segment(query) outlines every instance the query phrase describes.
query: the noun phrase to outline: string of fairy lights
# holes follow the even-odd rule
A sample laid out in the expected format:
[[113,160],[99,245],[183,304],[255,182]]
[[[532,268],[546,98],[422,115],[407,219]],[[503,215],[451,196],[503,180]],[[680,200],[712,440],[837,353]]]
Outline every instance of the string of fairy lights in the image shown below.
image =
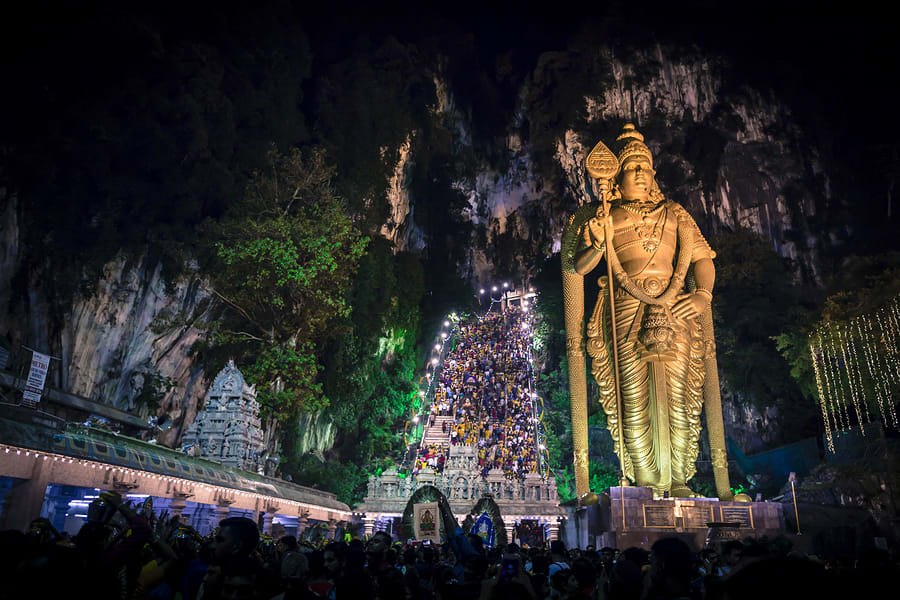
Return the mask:
[[445,345],[452,342],[458,328],[460,319],[456,312],[451,312],[443,322],[440,333],[436,338],[436,344],[430,349],[430,354],[425,366],[425,374],[419,378],[418,397],[412,404],[412,416],[407,420],[404,430],[404,436],[405,448],[402,453],[400,464],[404,462],[412,446],[420,442],[424,435],[425,427],[422,428],[422,436],[418,439],[411,439],[410,433],[417,433],[421,413],[429,414],[433,400],[433,391],[437,373],[441,365]]
[[865,435],[864,425],[873,421],[873,414],[876,407],[878,413],[874,418],[879,418],[886,427],[899,428],[895,398],[900,381],[900,297],[896,297],[886,305],[869,314],[863,314],[844,322],[829,322],[818,327],[809,336],[809,346],[819,399],[818,404],[822,413],[828,449],[834,454],[834,435],[860,425],[861,433]]
[[224,486],[204,483],[193,480],[99,461],[60,454],[54,452],[42,451],[6,444],[0,444],[1,456],[9,455],[69,465],[75,464],[102,473],[106,470],[113,477],[128,477],[130,481],[144,486],[156,483],[163,483],[173,486],[175,491],[184,491],[194,494],[200,491],[230,499],[235,509],[245,507],[248,502],[259,502],[264,506],[293,507],[299,515],[308,510],[327,511],[348,519],[354,514],[331,505],[319,505],[288,499],[281,496],[242,490]]
[[[406,422],[404,433],[405,448],[402,452],[400,462],[401,466],[409,456],[414,445],[419,444],[424,440],[426,427],[422,427],[420,436],[418,434],[418,425],[421,419],[420,415],[430,415],[434,404],[435,383],[444,358],[444,350],[447,344],[452,344],[461,323],[467,315],[460,316],[455,312],[451,312],[443,322],[442,327],[425,365],[425,374],[419,378],[418,399],[412,404],[412,415]],[[546,478],[549,474],[549,452],[546,447],[543,423],[543,400],[536,392],[536,376],[533,364],[533,343],[528,342],[529,386],[532,402],[532,413],[536,421],[535,425],[537,450],[539,454],[539,472]],[[493,309],[496,304],[500,304],[509,290],[508,282],[501,286],[492,286],[490,292],[482,287],[479,291],[479,296],[489,295],[490,303],[485,310],[475,316],[479,321],[483,320]],[[524,297],[521,304],[521,310],[529,314],[529,318],[522,326],[533,333],[531,310],[537,297],[532,297],[532,307]],[[529,293],[533,293],[535,288],[529,287]]]

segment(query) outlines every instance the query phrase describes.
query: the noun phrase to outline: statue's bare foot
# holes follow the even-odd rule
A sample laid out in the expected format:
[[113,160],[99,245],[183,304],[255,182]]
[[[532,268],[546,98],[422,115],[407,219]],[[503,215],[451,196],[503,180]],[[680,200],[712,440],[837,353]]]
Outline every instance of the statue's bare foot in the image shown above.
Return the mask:
[[673,484],[670,490],[670,496],[674,497],[687,498],[691,498],[698,497],[698,495],[684,484]]

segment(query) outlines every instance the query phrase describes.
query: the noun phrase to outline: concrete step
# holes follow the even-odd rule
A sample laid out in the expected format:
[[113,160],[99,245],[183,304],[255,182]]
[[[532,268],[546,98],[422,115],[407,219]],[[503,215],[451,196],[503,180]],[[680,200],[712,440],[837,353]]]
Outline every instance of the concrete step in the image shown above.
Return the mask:
[[436,416],[433,424],[426,429],[423,436],[423,445],[440,444],[445,445],[449,445],[450,439],[450,435],[449,426],[447,433],[442,432],[444,423],[453,423],[453,417],[447,416]]

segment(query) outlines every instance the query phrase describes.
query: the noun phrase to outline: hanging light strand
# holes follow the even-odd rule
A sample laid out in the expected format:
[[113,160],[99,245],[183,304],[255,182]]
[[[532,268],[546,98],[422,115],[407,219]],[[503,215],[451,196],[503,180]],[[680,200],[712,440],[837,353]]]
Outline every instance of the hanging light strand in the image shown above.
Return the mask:
[[847,323],[845,330],[845,339],[848,340],[849,347],[849,351],[848,355],[850,359],[852,374],[856,375],[852,379],[852,383],[854,387],[854,395],[861,406],[867,423],[871,422],[871,415],[868,406],[868,400],[865,393],[865,388],[862,370],[860,366],[860,357],[857,351],[855,337],[852,326],[853,322],[851,321]]
[[892,323],[891,325],[890,312],[886,309],[882,308],[878,313],[876,317],[879,329],[881,343],[884,345],[884,355],[886,362],[890,365],[893,377],[897,378],[896,368],[896,364],[893,358],[896,352],[896,344],[893,338]]
[[875,353],[884,364],[883,373],[886,379],[887,397],[891,399],[893,405],[893,396],[890,392],[890,389],[895,388],[898,384],[900,368],[895,351],[891,346],[890,337],[884,325],[882,318],[876,318],[879,335],[873,337],[884,346],[881,352]]
[[882,353],[878,351],[877,340],[871,318],[866,315],[864,320],[866,328],[868,334],[867,341],[872,358],[874,368],[877,373],[882,390],[891,415],[891,420],[895,429],[898,428],[898,421],[894,399],[890,391],[891,387],[889,376],[889,367],[887,363],[887,358],[882,356]]
[[842,429],[846,429],[850,427],[850,421],[844,396],[840,372],[839,360],[837,354],[837,349],[835,344],[833,331],[829,328],[828,335],[828,339],[830,347],[831,366],[831,372],[838,401],[839,413],[841,416],[841,423]]
[[829,413],[825,395],[823,391],[822,379],[820,372],[816,349],[810,343],[810,352],[815,374],[816,381],[824,423],[828,448],[831,453],[834,454],[834,447],[831,429]]
[[854,407],[857,418],[857,422],[860,427],[861,432],[865,435],[864,422],[859,400],[857,396],[855,386],[853,385],[852,368],[852,364],[848,355],[848,343],[845,336],[840,327],[837,327],[837,333],[844,365],[844,369],[848,383],[849,395]]
[[890,310],[885,310],[885,319],[889,325],[886,329],[887,337],[890,341],[890,346],[887,350],[888,355],[892,360],[894,365],[897,378],[900,379],[900,362],[897,357],[900,350],[898,347],[898,330],[900,330],[900,322],[898,322],[897,311],[898,309],[895,301]]
[[859,317],[851,321],[851,326],[855,324],[866,365],[872,385],[872,387],[882,420],[886,425],[889,421],[889,417],[885,410],[884,400],[879,380],[875,371],[868,342],[868,337],[865,332],[863,318]]
[[826,394],[832,407],[831,414],[834,421],[834,430],[842,430],[840,420],[840,409],[837,402],[836,393],[831,384],[830,371],[830,366],[828,362],[822,330],[817,331],[819,355],[822,363],[822,372],[825,385]]
[[880,334],[880,340],[884,345],[884,353],[885,362],[890,365],[889,373],[890,373],[895,382],[900,376],[900,370],[898,370],[898,366],[896,358],[896,342],[893,337],[893,328],[890,324],[890,315],[888,311],[882,310],[879,314],[877,322],[878,322]]

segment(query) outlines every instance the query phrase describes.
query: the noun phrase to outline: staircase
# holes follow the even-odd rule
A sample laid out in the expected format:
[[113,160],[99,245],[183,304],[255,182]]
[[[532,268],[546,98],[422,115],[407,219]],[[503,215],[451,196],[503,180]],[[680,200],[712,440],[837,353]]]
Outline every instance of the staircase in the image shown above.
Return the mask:
[[[453,422],[453,416],[436,416],[433,424],[425,429],[421,446],[426,447],[430,445],[437,445],[450,446],[450,427]],[[443,433],[443,426],[444,422],[448,424],[447,432]]]

